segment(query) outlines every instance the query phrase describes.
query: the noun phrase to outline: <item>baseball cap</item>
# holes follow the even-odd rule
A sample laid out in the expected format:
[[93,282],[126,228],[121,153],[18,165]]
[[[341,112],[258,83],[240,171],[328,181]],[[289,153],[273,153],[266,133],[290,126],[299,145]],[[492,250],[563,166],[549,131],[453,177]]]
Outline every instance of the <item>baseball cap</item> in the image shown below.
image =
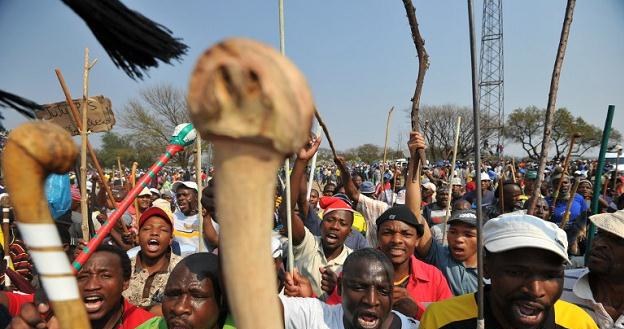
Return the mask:
[[334,211],[341,210],[349,211],[350,212],[355,212],[350,205],[342,199],[338,197],[334,197],[324,196],[319,199],[319,205],[324,211],[324,216]]
[[514,213],[512,214],[506,214],[490,220],[483,226],[484,246],[489,251],[495,253],[522,248],[536,248],[550,251],[560,256],[568,263],[570,263],[567,252],[568,245],[566,233],[554,223],[545,221],[535,216],[524,214]]
[[471,209],[467,209],[463,210],[459,210],[453,211],[447,223],[450,224],[456,222],[462,222],[476,227],[477,225],[477,216],[475,211]]
[[482,172],[480,176],[481,181],[491,181],[491,179],[488,173],[484,172]]
[[382,223],[389,221],[401,221],[411,226],[415,227],[419,236],[423,236],[422,235],[424,231],[422,224],[418,223],[416,216],[413,213],[407,206],[402,205],[398,205],[392,207],[388,209],[377,218],[376,223],[378,231]]
[[198,192],[198,188],[197,183],[190,181],[178,181],[172,185],[171,192],[172,190],[175,194],[180,186],[185,186],[186,188],[193,189]]
[[139,197],[142,196],[147,195],[151,196],[152,195],[150,191],[147,187],[144,187],[141,191],[137,196]]
[[606,213],[598,214],[590,216],[590,220],[600,229],[606,231],[624,239],[624,210],[619,210],[613,213]]
[[461,179],[459,177],[455,177],[451,179],[451,185],[462,185]]
[[360,186],[360,192],[363,193],[367,194],[374,193],[375,191],[375,187],[373,183],[369,181],[364,181]]
[[434,193],[437,189],[437,188],[435,184],[431,182],[426,182],[428,183],[423,183],[422,186],[427,189],[430,190],[434,191]]
[[161,195],[160,191],[158,189],[154,188],[150,188],[149,191],[153,194],[157,194],[159,196]]
[[139,229],[144,224],[146,220],[152,217],[159,217],[163,219],[168,223],[173,226],[171,219],[167,213],[161,208],[157,206],[154,206],[149,208],[144,212],[142,213],[139,219]]

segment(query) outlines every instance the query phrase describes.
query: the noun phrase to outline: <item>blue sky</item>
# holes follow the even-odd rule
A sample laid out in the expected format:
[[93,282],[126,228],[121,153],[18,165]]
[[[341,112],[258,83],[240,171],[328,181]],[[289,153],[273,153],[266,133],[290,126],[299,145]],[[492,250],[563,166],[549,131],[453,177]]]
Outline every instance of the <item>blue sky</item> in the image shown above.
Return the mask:
[[[205,0],[166,1],[154,0],[124,1],[127,5],[169,28],[191,48],[181,62],[155,68],[144,81],[133,81],[115,67],[83,22],[59,1],[3,0],[0,4],[0,88],[46,104],[64,99],[54,73],[55,68],[60,67],[75,99],[81,95],[83,48],[89,46],[92,58],[99,58],[91,73],[90,95],[103,94],[112,99],[113,107],[118,110],[141,89],[160,83],[169,83],[186,90],[194,63],[203,50],[221,39],[236,36],[250,37],[279,47],[277,1]],[[342,149],[365,143],[383,145],[385,118],[390,107],[408,108],[415,84],[417,60],[402,2],[398,0],[320,1],[285,0],[286,53],[307,76],[319,109],[328,125],[337,148]],[[624,95],[622,91],[624,72],[624,0],[581,0],[577,3],[559,88],[557,106],[565,107],[595,125],[603,127],[608,104],[616,105],[615,127],[624,133]],[[551,74],[560,34],[566,2],[562,0],[504,1],[505,111],[530,105],[546,107]],[[470,60],[467,23],[466,1],[454,0],[414,1],[431,64],[425,80],[421,103],[471,105]],[[407,132],[409,121],[402,112],[394,112],[390,143],[396,145],[398,132]],[[480,34],[482,1],[475,1],[476,31]],[[18,115],[10,115],[4,125],[10,128],[25,120]],[[506,151],[521,154],[520,148],[509,147]]]

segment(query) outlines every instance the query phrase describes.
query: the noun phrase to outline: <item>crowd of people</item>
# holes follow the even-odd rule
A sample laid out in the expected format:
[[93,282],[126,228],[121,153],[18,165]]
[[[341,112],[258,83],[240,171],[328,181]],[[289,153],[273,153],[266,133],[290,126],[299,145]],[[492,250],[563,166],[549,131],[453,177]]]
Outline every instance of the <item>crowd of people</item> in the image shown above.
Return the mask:
[[[532,199],[538,174],[536,162],[486,161],[478,169],[470,162],[422,164],[416,156],[407,163],[348,164],[342,157],[311,171],[309,164],[321,141],[314,137],[295,156],[290,175],[290,199],[286,198],[285,188],[278,184],[275,199],[274,231],[271,246],[285,328],[477,328],[478,300],[483,297],[485,328],[624,328],[624,177],[616,170],[608,171],[596,182],[596,162],[580,160],[565,165],[563,158],[550,161],[536,200]],[[219,244],[219,213],[215,206],[214,170],[204,172],[164,171],[136,196],[136,203],[124,211],[116,226],[75,276],[92,328],[236,328],[236,320],[229,311],[226,295],[227,286],[236,284],[221,275]],[[7,256],[2,264],[0,302],[0,326],[16,328],[58,328],[58,324],[39,281],[37,271],[11,213],[7,211],[9,226],[1,241]],[[130,180],[123,171],[105,178],[92,174],[88,181],[90,218],[83,218],[80,211],[81,194],[75,177],[68,177],[71,207],[54,218],[68,257],[72,260],[86,244],[82,224],[86,220],[91,227],[90,238],[118,208],[130,189]],[[408,144],[410,155],[427,147],[420,133],[412,132]],[[590,203],[596,183],[603,187],[597,214],[592,215]],[[477,238],[479,222],[483,222],[483,264],[479,264]],[[288,242],[293,245],[294,269],[287,268]],[[102,186],[106,180],[111,186],[115,203],[110,202]],[[198,174],[206,187],[200,190],[193,176]],[[590,223],[598,229],[590,245]],[[485,286],[483,296],[477,296],[480,279]],[[476,178],[481,182],[481,196],[477,195]],[[10,196],[0,181],[0,194]],[[308,196],[310,174],[315,182]],[[533,200],[536,205],[531,215],[527,211]],[[290,223],[293,236],[285,234]],[[479,276],[478,267],[483,266],[483,277]],[[478,198],[482,208],[477,211]]]

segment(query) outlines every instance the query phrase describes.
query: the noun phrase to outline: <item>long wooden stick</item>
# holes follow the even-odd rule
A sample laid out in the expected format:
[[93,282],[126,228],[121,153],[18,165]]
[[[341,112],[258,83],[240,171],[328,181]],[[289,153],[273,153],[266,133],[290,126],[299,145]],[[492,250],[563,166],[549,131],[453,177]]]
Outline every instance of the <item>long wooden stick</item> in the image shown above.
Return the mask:
[[458,147],[459,139],[461,124],[461,116],[458,116],[456,126],[454,145],[451,167],[451,172],[448,176],[448,184],[449,188],[448,197],[446,208],[446,212],[443,225],[443,237],[442,242],[446,241],[447,231],[447,222],[450,217],[451,213],[452,186],[452,181],[455,176],[455,171],[457,151]]
[[78,152],[69,133],[59,126],[48,122],[37,121],[24,124],[16,128],[10,134],[3,155],[2,164],[5,174],[6,184],[11,193],[18,226],[39,273],[40,279],[62,328],[90,328],[90,323],[77,284],[50,213],[44,191],[44,180],[49,173],[65,173],[73,166]]
[[563,184],[563,180],[564,176],[568,174],[568,169],[572,151],[576,140],[579,136],[580,138],[581,134],[577,132],[571,135],[568,149],[563,165],[562,176],[559,180],[556,188],[553,192],[552,196],[553,200],[551,207],[553,210],[559,197],[559,193]]
[[571,208],[575,198],[575,196],[581,181],[579,178],[576,178],[567,203],[565,211],[560,224],[559,227],[563,229],[565,228],[570,219]]
[[[109,185],[107,180],[105,178],[104,172],[101,167],[94,150],[89,142],[87,144],[87,148],[92,162],[95,167],[99,177],[101,178],[101,183],[108,197],[107,202],[109,208],[114,209],[116,203]],[[56,74],[70,109],[70,113],[78,129],[82,131],[82,123],[77,109],[74,103],[73,103],[71,95],[60,69],[55,69]]]
[[544,178],[544,173],[548,156],[548,150],[550,146],[552,138],[552,130],[554,113],[556,108],[556,102],[560,75],[567,45],[570,28],[573,18],[575,4],[576,0],[568,0],[566,8],[565,16],[562,28],[559,45],[551,79],[549,95],[544,127],[544,131],[537,177],[535,187],[527,213],[531,215],[533,214]]
[[[414,94],[411,100],[412,102],[411,115],[410,113],[412,131],[419,131],[419,108],[425,74],[429,66],[429,57],[426,51],[423,39],[419,30],[417,19],[415,13],[415,9],[411,0],[403,0],[410,27],[412,37],[416,50],[418,58],[419,66]],[[419,175],[421,166],[426,162],[426,155],[424,149],[418,149],[419,161],[414,161],[414,176]],[[415,153],[412,157],[416,158]]]
[[88,108],[88,93],[89,73],[90,71],[97,61],[97,59],[92,63],[89,62],[89,49],[85,48],[83,75],[83,84],[82,119],[82,123],[80,131],[81,137],[81,158],[80,167],[81,213],[82,220],[81,225],[82,234],[85,241],[89,241],[89,218],[87,184],[87,156],[88,134],[87,112]]
[[199,230],[200,236],[198,250],[201,252],[206,251],[206,249],[203,236],[204,236],[203,227],[204,218],[203,213],[203,207],[201,201],[203,188],[202,185],[202,158],[202,145],[201,138],[196,138],[196,144],[195,163],[196,181],[198,188],[198,208]]
[[[392,106],[388,113],[387,118],[385,134],[384,152],[383,155],[383,166],[385,167],[387,159],[387,148],[389,133],[391,115],[394,109],[394,106]],[[381,171],[383,172],[386,170],[384,169]]]
[[[317,151],[312,158],[311,164],[310,167],[310,172],[308,180],[306,197],[306,201],[310,199],[311,192],[315,174],[317,158],[319,153],[318,150]],[[320,138],[321,129],[320,125],[316,128],[315,137]]]
[[[133,162],[131,169],[130,182],[132,188],[135,188],[136,184],[136,173],[138,165],[138,163],[137,162]],[[138,225],[139,219],[141,215],[141,212],[139,208],[138,200],[139,199],[135,198],[133,203],[135,210],[135,222],[137,222],[132,225],[136,224],[138,228]]]
[[122,169],[121,161],[119,156],[117,156],[117,166],[118,164],[119,177],[122,187],[126,187],[126,184],[124,184],[124,175]]
[[327,127],[320,115],[320,114],[316,108],[314,110],[314,114],[319,124],[322,128],[329,144],[331,150],[334,158],[337,158],[337,154],[332,140]]

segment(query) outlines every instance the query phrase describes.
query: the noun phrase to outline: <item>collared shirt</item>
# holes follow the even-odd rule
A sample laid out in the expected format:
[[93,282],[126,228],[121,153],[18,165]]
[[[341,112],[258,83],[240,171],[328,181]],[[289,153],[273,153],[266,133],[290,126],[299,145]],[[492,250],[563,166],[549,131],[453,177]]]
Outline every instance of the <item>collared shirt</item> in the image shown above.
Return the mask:
[[310,280],[313,292],[317,296],[322,297],[326,296],[325,292],[321,289],[321,274],[319,268],[324,267],[328,267],[338,275],[342,272],[342,267],[347,257],[352,251],[349,247],[343,245],[343,249],[337,257],[328,261],[325,256],[320,237],[316,237],[305,227],[305,235],[303,240],[299,245],[293,246],[293,251],[295,259],[295,265],[299,272]]
[[121,321],[121,324],[116,327],[116,329],[132,329],[137,327],[155,317],[155,315],[145,310],[130,303],[128,300],[124,299],[123,302],[123,313]]
[[376,221],[379,216],[389,208],[388,204],[384,202],[370,198],[360,193],[356,210],[362,213],[367,224],[367,228],[366,237],[371,247],[376,248],[377,246],[377,230]]
[[585,267],[580,269],[565,270],[564,290],[561,299],[577,305],[587,312],[594,320],[598,324],[601,329],[624,328],[624,314],[620,315],[618,319],[614,321],[605,309],[603,304],[595,301],[588,279],[589,270]]
[[438,242],[433,239],[428,254],[424,256],[421,260],[429,264],[436,266],[444,275],[449,284],[452,291],[455,296],[471,293],[476,291],[478,287],[478,277],[476,268],[468,268],[461,262],[459,262],[452,257],[447,246],[443,246]]
[[[420,325],[420,329],[468,329],[477,328],[477,320],[478,308],[475,293],[471,293],[432,304],[428,307],[421,320]],[[595,323],[588,314],[578,307],[570,303],[560,300],[558,300],[546,315],[540,329],[598,329]],[[490,307],[489,297],[491,285],[485,286],[484,311],[485,329],[503,329],[496,319]]]
[[131,260],[132,273],[128,288],[123,292],[123,296],[127,298],[132,304],[142,307],[149,307],[162,302],[162,298],[164,293],[164,289],[171,272],[176,265],[182,258],[170,252],[168,256],[168,264],[164,264],[162,268],[150,274],[147,269],[142,268],[139,260],[141,253],[139,252],[136,257]]
[[[405,314],[419,320],[429,304],[435,302],[453,297],[446,280],[441,272],[435,267],[419,260],[414,256],[410,256],[410,272],[405,287],[409,296],[416,302],[418,309],[417,314]],[[340,304],[342,301],[341,297],[337,292],[337,287],[325,303],[329,304]]]

